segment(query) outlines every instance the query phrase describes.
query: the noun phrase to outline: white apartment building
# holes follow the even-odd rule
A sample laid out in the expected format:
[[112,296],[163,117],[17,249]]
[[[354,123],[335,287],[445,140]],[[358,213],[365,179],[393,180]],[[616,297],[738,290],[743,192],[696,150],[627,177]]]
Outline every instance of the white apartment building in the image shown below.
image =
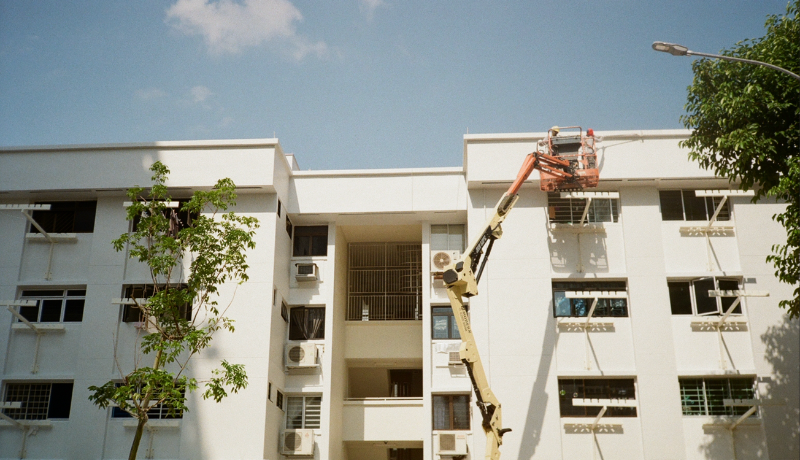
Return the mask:
[[[124,370],[132,366],[138,323],[117,300],[150,283],[146,270],[109,243],[131,228],[123,205],[127,187],[151,185],[148,167],[158,159],[171,169],[168,185],[177,200],[229,176],[240,187],[236,212],[260,219],[255,248],[248,255],[250,281],[221,289],[221,302],[233,301],[229,314],[236,322],[236,333],[217,335],[211,348],[192,361],[191,374],[202,381],[221,359],[246,365],[249,387],[217,403],[191,393],[188,412],[170,419],[163,407],[153,412],[139,450],[140,459],[285,459],[380,460],[483,458],[486,441],[465,367],[450,355],[460,344],[441,277],[441,258],[457,256],[480,231],[525,158],[545,133],[465,135],[463,165],[450,168],[326,171],[301,171],[293,155],[284,154],[277,139],[0,148],[0,304],[0,459],[127,459],[135,424],[115,408],[99,409],[88,400],[89,386],[120,378],[114,356]],[[503,438],[502,459],[800,459],[800,381],[798,321],[789,321],[777,303],[792,296],[792,287],[778,282],[765,258],[787,235],[771,217],[786,205],[725,192],[736,187],[697,166],[678,145],[686,131],[599,132],[600,197],[565,197],[540,191],[538,172],[524,185],[469,306],[471,321],[492,388],[503,405],[504,426],[514,429]],[[749,296],[710,297],[708,290],[743,291]],[[37,232],[23,213],[29,213],[47,233]],[[50,210],[23,208],[50,203]]]

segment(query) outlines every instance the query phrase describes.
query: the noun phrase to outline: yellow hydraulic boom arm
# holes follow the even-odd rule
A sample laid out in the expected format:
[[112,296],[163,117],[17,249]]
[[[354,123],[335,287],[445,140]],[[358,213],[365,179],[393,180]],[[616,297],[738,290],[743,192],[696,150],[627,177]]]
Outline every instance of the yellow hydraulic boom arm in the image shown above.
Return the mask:
[[[492,216],[484,228],[459,259],[445,268],[443,278],[462,342],[460,348],[460,358],[465,365],[471,380],[476,397],[476,403],[482,414],[482,426],[487,437],[485,460],[499,460],[503,435],[511,428],[503,428],[501,405],[491,389],[477,349],[464,299],[478,294],[478,283],[495,240],[502,236],[501,224],[519,198],[518,191],[534,169],[540,170],[544,179],[545,175],[558,176],[555,185],[549,185],[547,190],[571,189],[597,186],[596,169],[591,179],[586,181],[585,170],[576,170],[577,162],[561,156],[537,151],[527,155],[516,179],[499,201]],[[555,127],[549,131],[553,137],[558,134],[559,129]],[[594,133],[590,130],[589,136],[594,140]],[[584,138],[580,135],[579,142],[584,142]],[[550,134],[547,141],[551,141]],[[485,255],[483,250],[486,245]]]

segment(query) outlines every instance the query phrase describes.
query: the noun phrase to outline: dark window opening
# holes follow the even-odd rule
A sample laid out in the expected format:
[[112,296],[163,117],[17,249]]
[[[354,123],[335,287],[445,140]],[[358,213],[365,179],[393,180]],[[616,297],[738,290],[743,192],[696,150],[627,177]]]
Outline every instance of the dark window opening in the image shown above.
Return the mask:
[[302,256],[327,256],[328,226],[303,226],[294,228],[294,237],[293,256],[297,257]]
[[[183,410],[179,410],[173,409],[171,405],[161,402],[154,405],[146,412],[149,419],[183,419]],[[126,411],[118,407],[112,407],[112,418],[132,418],[132,415]],[[182,389],[180,394],[185,396],[185,389]],[[118,387],[121,384],[117,384]]]
[[[584,298],[567,298],[565,292],[570,291],[626,291],[628,284],[624,281],[571,282],[552,282],[553,290],[554,317],[587,317],[594,299]],[[592,317],[628,317],[627,299],[608,299],[599,298]]]
[[276,405],[279,409],[283,410],[283,405],[284,397],[283,393],[279,390],[276,390]]
[[325,307],[295,307],[290,310],[289,340],[303,340],[324,339],[325,319]]
[[[634,379],[601,379],[597,378],[587,379],[558,378],[560,411],[562,417],[596,417],[603,407],[595,406],[579,406],[573,405],[573,399],[617,399],[636,400]],[[608,407],[604,417],[637,417],[637,412],[635,407]]]
[[[191,200],[178,200],[178,208],[165,208],[163,212],[164,218],[171,219],[174,213],[177,224],[177,229],[179,231],[192,226],[194,221],[199,217],[199,213],[191,212],[181,209]],[[141,216],[136,216],[133,221],[132,228],[135,232],[141,219]]]
[[389,448],[389,460],[423,460],[423,448]]
[[292,223],[289,218],[288,214],[287,213],[286,222],[286,226],[285,224],[286,231],[291,239],[291,236],[292,238],[293,227]]
[[[715,297],[709,295],[709,291],[717,290],[734,291],[740,289],[739,281],[735,279],[723,279],[711,277],[698,279],[691,281],[668,281],[671,310],[673,315],[696,315],[701,316],[722,315],[735,303],[736,297]],[[740,303],[733,309],[732,314],[742,315],[743,311]]]
[[470,396],[466,394],[458,395],[433,395],[433,430],[470,430]]
[[278,198],[277,205],[277,216],[280,217],[281,217],[282,205],[281,201]]
[[422,376],[422,369],[393,369],[389,370],[390,390],[391,397],[401,398],[404,397],[423,397]]
[[[667,190],[659,192],[662,220],[667,221],[706,221],[710,220],[714,213],[717,206],[721,203],[722,197],[697,197],[694,190]],[[717,217],[718,221],[726,221],[730,220],[730,201],[726,201],[725,205],[721,209]]]
[[[33,219],[40,225],[45,232],[50,233],[92,233],[94,226],[97,201],[75,201],[73,202],[54,202],[44,203],[52,205],[50,210],[35,210],[32,214]],[[39,233],[39,230],[31,224],[29,233]]]
[[281,317],[284,321],[288,323],[289,321],[289,311],[288,307],[285,302],[281,301]]

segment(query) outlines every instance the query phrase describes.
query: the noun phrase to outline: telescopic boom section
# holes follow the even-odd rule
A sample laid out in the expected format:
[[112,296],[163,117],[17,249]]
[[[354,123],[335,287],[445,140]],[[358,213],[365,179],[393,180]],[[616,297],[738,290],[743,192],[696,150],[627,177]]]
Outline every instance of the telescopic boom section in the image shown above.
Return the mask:
[[541,172],[541,189],[546,191],[577,190],[598,185],[598,177],[594,150],[595,138],[591,129],[585,137],[581,130],[579,135],[555,139],[561,130],[557,127],[549,129],[547,138],[539,143],[539,149],[526,157],[516,179],[499,201],[492,216],[482,230],[460,258],[446,268],[443,274],[443,280],[447,287],[448,295],[461,338],[460,357],[465,365],[473,385],[477,404],[482,416],[482,425],[487,437],[485,459],[499,460],[503,435],[511,428],[503,428],[501,405],[492,391],[478,352],[464,299],[478,294],[478,284],[495,240],[502,236],[501,224],[519,198],[518,192],[535,168]]

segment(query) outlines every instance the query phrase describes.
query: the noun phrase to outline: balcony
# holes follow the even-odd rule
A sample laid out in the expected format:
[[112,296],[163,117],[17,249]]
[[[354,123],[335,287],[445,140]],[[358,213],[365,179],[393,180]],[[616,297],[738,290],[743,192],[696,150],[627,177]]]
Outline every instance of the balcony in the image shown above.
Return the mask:
[[405,243],[350,243],[348,255],[348,282],[347,321],[376,321],[421,320],[421,245]]
[[343,419],[348,421],[343,426],[343,441],[422,441],[426,433],[424,427],[426,414],[423,408],[423,398],[373,398],[349,399],[343,402]]

